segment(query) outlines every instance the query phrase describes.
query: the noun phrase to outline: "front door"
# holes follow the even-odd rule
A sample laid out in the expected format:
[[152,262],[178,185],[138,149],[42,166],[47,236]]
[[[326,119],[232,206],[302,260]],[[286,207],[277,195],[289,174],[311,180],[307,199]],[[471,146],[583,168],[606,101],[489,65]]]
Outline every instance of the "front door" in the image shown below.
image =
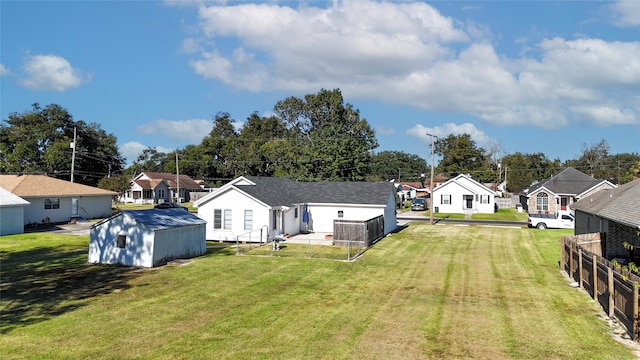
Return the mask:
[[561,202],[560,207],[561,205],[561,210],[567,210],[567,206],[568,200],[566,197],[562,197],[560,201]]
[[78,199],[76,198],[72,198],[71,205],[71,218],[78,217]]
[[472,209],[473,207],[473,195],[464,195],[464,199],[465,209]]

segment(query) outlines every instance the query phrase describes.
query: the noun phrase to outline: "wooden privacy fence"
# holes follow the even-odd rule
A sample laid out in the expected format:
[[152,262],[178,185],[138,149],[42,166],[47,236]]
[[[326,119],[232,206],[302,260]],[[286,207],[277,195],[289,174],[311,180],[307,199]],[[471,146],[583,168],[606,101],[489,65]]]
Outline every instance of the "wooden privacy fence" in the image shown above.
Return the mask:
[[334,245],[345,246],[351,245],[366,248],[384,236],[384,218],[382,215],[368,220],[344,220],[338,219],[334,220],[333,230],[333,241]]
[[[584,248],[593,246],[594,241],[586,241],[582,245],[580,237],[562,237],[561,242],[562,249],[561,256],[561,268],[584,289],[588,292],[591,297],[601,305],[609,317],[615,317],[626,327],[627,331],[634,340],[638,340],[638,331],[639,321],[638,317],[639,301],[639,291],[640,277],[622,269],[619,265],[615,265],[611,262],[597,254]],[[593,249],[600,249],[596,245]]]

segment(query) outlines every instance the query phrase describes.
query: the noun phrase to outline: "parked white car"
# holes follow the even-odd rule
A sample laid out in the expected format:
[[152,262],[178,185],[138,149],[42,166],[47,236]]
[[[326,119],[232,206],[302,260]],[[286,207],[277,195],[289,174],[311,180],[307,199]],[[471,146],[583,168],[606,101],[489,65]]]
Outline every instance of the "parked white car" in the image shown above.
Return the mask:
[[545,229],[549,228],[562,229],[573,229],[575,224],[575,218],[573,214],[569,213],[558,213],[556,214],[529,214],[528,219],[528,227],[531,228]]

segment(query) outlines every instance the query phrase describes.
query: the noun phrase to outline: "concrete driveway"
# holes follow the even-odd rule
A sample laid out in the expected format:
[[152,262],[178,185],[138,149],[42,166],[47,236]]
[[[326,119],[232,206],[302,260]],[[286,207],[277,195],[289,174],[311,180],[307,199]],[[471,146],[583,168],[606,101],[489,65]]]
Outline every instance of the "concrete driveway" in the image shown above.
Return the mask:
[[73,224],[58,224],[51,226],[42,227],[27,229],[24,230],[29,233],[37,232],[50,232],[62,234],[75,235],[81,236],[85,235],[89,235],[91,225],[95,224],[95,222],[84,221]]

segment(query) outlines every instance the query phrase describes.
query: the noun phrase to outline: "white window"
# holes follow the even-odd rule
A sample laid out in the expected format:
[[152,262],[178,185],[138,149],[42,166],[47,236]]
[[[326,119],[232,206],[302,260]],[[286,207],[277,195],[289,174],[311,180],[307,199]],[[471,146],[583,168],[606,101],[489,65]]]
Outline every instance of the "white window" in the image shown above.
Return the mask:
[[252,230],[253,226],[253,215],[252,210],[244,210],[244,230]]
[[441,197],[441,204],[444,205],[450,205],[451,203],[451,195],[449,194],[442,194]]
[[[232,213],[231,209],[214,209],[214,229],[221,229],[230,230],[232,222]],[[224,218],[223,216],[224,213]]]
[[60,199],[58,198],[45,198],[44,201],[44,209],[46,210],[59,209],[60,207]]
[[232,228],[232,210],[230,209],[225,209],[224,212],[224,229],[227,230],[231,230]]
[[158,192],[158,197],[160,198],[164,198],[165,195],[164,190],[165,189],[159,189]]
[[545,193],[541,193],[537,195],[536,200],[536,210],[539,211],[548,211],[549,209],[549,205],[548,200],[549,202],[548,195]]
[[481,195],[480,199],[480,203],[483,204],[489,204],[489,195]]

